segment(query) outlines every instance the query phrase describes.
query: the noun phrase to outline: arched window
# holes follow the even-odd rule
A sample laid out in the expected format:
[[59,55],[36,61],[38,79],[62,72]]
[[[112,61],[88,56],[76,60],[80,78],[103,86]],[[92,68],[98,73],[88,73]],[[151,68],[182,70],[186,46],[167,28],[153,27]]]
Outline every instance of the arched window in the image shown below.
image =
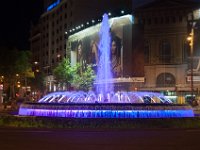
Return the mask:
[[172,57],[171,50],[171,45],[169,41],[165,40],[164,40],[160,42],[159,57],[160,64],[161,63],[170,63],[171,61],[171,55]]
[[176,82],[175,79],[175,77],[170,73],[162,73],[158,75],[156,82],[157,87],[174,87]]

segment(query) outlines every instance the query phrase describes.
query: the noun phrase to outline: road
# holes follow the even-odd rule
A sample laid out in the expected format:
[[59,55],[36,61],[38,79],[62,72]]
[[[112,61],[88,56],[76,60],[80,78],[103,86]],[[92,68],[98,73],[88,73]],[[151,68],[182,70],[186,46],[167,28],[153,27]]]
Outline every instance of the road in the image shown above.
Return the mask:
[[0,128],[0,149],[3,150],[66,150],[152,150],[196,150],[200,149],[200,129],[189,129],[185,130],[181,129],[149,129],[119,130],[111,130],[113,131],[105,130],[95,130],[83,129],[79,130],[71,129],[73,130],[37,129],[30,129],[4,128]]

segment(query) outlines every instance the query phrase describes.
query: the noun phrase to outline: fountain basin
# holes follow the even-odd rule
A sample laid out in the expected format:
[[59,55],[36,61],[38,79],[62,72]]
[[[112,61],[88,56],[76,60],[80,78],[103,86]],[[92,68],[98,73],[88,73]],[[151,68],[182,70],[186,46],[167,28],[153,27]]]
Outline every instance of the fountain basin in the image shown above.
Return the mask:
[[194,117],[194,115],[193,111],[191,107],[187,105],[167,104],[132,104],[106,103],[96,104],[92,103],[88,104],[80,103],[82,104],[72,103],[65,104],[39,103],[25,103],[20,105],[19,114],[19,115],[26,116],[36,116],[55,117],[76,118],[173,118],[190,117]]

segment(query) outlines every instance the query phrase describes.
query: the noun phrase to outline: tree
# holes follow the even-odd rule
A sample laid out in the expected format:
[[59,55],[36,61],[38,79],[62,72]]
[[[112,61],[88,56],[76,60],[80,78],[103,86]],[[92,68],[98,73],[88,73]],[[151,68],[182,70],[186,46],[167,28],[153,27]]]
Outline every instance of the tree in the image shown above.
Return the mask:
[[65,83],[67,84],[67,89],[71,88],[70,87],[70,81],[71,81],[73,76],[74,68],[72,67],[71,66],[69,59],[65,58],[64,58],[53,71],[54,76],[55,76],[57,81],[62,85]]
[[69,59],[65,58],[67,59],[63,59],[63,61],[53,70],[54,76],[55,76],[57,81],[62,84],[65,83],[67,83],[68,87],[67,85],[68,90],[72,85],[76,90],[82,90],[87,91],[92,87],[95,76],[94,71],[93,71],[91,66],[89,65],[87,65],[85,70],[83,71],[82,71],[80,63],[75,64],[77,65],[71,66]]
[[73,77],[72,83],[75,87],[76,89],[86,91],[90,90],[92,88],[95,77],[95,75],[94,71],[91,66],[92,65],[87,65],[84,71],[82,72],[80,72],[80,68],[81,67],[77,68],[77,70]]
[[[27,75],[27,72],[31,72],[31,65],[29,61],[30,59],[31,53],[28,51],[18,51],[17,49],[10,47],[1,47],[0,50],[0,75],[3,76],[4,76],[4,84],[6,85],[7,89],[6,88],[8,94],[7,94],[9,98],[11,98],[15,97],[16,82],[20,80],[22,79],[20,78]],[[29,75],[28,77],[30,77]]]

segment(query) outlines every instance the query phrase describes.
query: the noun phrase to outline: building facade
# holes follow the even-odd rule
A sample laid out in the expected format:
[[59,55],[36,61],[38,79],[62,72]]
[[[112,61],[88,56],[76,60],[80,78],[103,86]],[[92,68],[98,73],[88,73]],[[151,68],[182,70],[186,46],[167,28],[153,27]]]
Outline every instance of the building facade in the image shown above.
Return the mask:
[[54,78],[52,75],[52,71],[58,64],[63,58],[70,56],[70,52],[66,50],[66,43],[69,35],[75,32],[78,30],[82,30],[85,26],[94,24],[105,12],[114,12],[119,9],[123,9],[126,11],[130,11],[132,7],[131,0],[126,0],[125,2],[122,0],[100,0],[96,1],[92,0],[83,0],[79,1],[75,0],[44,0],[44,12],[41,16],[37,25],[33,26],[32,25],[30,41],[31,45],[31,50],[33,54],[33,60],[32,60],[34,68],[39,68],[40,72],[43,72],[45,76],[45,82],[47,86],[49,91],[56,90],[53,84]]
[[[129,90],[160,91],[177,100],[176,96],[189,95],[193,92],[197,96],[200,88],[200,54],[199,50],[200,46],[197,41],[200,37],[199,26],[199,14],[200,3],[192,0],[155,0],[136,7],[134,5],[134,0],[128,0],[124,2],[123,0],[109,0],[111,1],[101,0],[97,1],[91,0],[83,0],[78,2],[77,0],[44,0],[44,12],[41,16],[37,25],[32,27],[30,40],[31,42],[31,48],[33,55],[33,63],[34,67],[44,73],[46,78],[45,81],[49,91],[57,90],[54,85],[55,81],[54,77],[52,75],[52,71],[63,58],[72,58],[73,52],[73,45],[68,46],[69,40],[80,32],[100,22],[104,12],[110,13],[111,17],[115,17],[121,15],[119,9],[128,12],[133,15],[133,24],[132,24],[120,29],[124,31],[119,34],[119,37],[122,37],[123,51],[122,59],[123,65],[123,69],[121,77],[130,80]],[[191,48],[187,39],[193,26],[194,30],[194,43],[193,52],[191,56]],[[74,40],[80,40],[81,34]],[[193,82],[190,81],[192,77]],[[77,60],[71,60],[75,62]]]
[[[196,94],[198,94],[198,89],[200,85],[200,80],[198,80],[198,73],[196,72],[192,74],[193,82],[191,86],[191,61],[193,65],[192,68],[193,72],[198,67],[199,59],[198,48],[195,44],[197,41],[197,31],[195,31],[195,35],[194,48],[194,55],[195,56],[191,57],[191,49],[187,40],[194,20],[194,16],[197,12],[200,7],[200,3],[188,0],[157,0],[150,3],[143,5],[139,7],[134,9],[135,24],[142,28],[143,38],[144,66],[144,71],[145,81],[144,86],[140,89],[143,90],[162,91],[171,96],[184,95],[191,94],[192,90]],[[197,23],[199,18],[197,16]]]

